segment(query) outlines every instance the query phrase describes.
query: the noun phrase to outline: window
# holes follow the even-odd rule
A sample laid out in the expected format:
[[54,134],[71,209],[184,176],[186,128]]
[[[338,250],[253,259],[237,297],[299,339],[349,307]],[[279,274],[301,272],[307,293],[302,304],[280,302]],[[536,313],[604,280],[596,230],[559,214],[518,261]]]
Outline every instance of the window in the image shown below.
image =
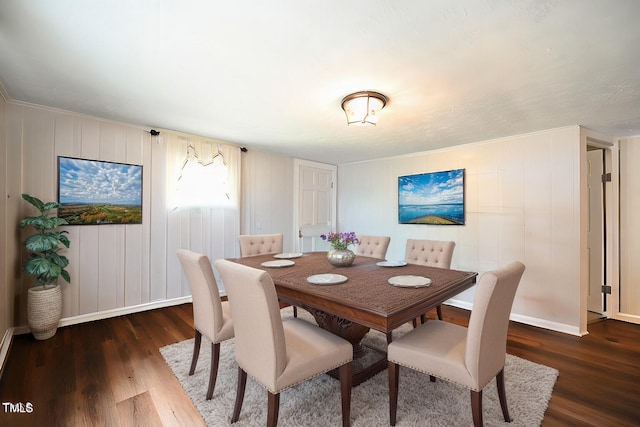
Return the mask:
[[169,147],[169,165],[173,165],[173,171],[169,171],[169,203],[171,208],[205,206],[236,206],[238,201],[234,183],[238,181],[238,169],[235,157],[239,158],[239,149],[231,146],[209,142],[201,142],[178,138],[178,147]]

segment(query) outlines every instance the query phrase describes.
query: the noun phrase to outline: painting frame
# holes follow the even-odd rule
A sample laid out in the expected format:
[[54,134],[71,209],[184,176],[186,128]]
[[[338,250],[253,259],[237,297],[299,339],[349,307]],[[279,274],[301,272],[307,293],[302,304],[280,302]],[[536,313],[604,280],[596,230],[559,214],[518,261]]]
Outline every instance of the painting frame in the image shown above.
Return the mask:
[[465,168],[416,174],[410,175],[398,176],[398,224],[452,225],[465,225]]
[[135,164],[81,158],[66,156],[57,156],[57,187],[59,208],[58,216],[65,219],[71,225],[102,225],[125,224],[142,224],[143,166]]

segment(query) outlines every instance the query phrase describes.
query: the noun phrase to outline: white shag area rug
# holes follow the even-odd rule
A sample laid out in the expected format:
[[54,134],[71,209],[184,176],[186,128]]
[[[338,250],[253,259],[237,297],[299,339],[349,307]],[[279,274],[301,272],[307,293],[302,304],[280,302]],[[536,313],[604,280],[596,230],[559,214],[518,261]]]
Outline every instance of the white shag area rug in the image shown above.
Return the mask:
[[[193,349],[193,339],[162,347],[160,351],[207,424],[212,427],[229,426],[235,400],[237,381],[237,367],[233,353],[233,340],[222,343],[218,376],[213,398],[205,401],[210,363],[210,342],[203,337],[197,368],[193,376],[188,375]],[[483,417],[485,426],[532,427],[541,424],[558,374],[558,370],[507,354],[505,369],[505,383],[509,411],[514,422],[505,424],[501,411],[494,379],[483,389]],[[432,383],[426,375],[401,366],[397,420],[397,426],[472,426],[470,394],[467,389],[442,380]],[[278,425],[282,427],[293,426],[341,426],[340,382],[326,375],[322,375],[281,393]],[[386,370],[352,389],[351,418],[353,427],[389,426],[388,374]],[[266,425],[267,391],[249,376],[247,382],[244,402],[239,421],[232,426],[262,426]],[[362,342],[386,350],[386,337],[381,333],[371,330]],[[411,330],[411,326],[406,325],[393,332],[394,339]],[[282,310],[283,318],[293,317],[291,307]],[[299,316],[315,323],[308,313],[300,309]]]

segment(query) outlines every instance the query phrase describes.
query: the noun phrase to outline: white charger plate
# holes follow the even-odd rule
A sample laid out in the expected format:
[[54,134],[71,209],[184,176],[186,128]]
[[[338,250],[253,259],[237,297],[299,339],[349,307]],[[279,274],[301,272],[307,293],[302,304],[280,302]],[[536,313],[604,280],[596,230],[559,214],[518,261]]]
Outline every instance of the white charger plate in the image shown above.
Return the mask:
[[388,283],[394,286],[403,287],[423,287],[428,286],[432,283],[431,279],[422,276],[408,275],[403,275],[399,276],[395,276],[388,279]]
[[337,274],[316,274],[318,275],[313,275],[307,278],[307,281],[312,284],[321,285],[332,285],[342,283],[349,279],[345,276]]
[[304,254],[300,253],[282,253],[274,255],[275,258],[284,259],[292,259],[301,257]]
[[381,261],[376,263],[376,265],[383,267],[397,267],[406,266],[407,264],[406,262],[402,261]]
[[265,267],[276,268],[286,267],[291,266],[295,264],[295,262],[290,260],[274,260],[272,261],[268,261],[261,263],[261,266]]

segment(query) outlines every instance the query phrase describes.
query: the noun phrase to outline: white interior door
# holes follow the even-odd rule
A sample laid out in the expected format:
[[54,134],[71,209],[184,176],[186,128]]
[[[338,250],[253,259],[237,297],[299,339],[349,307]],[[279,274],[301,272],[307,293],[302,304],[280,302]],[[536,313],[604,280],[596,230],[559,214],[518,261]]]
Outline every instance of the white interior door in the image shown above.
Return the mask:
[[588,311],[601,314],[605,311],[602,289],[604,282],[604,243],[604,221],[603,186],[602,182],[603,168],[603,149],[592,149],[587,152],[588,174],[589,216],[588,246],[589,256],[589,281],[588,300],[587,305]]
[[319,236],[336,230],[335,218],[336,214],[336,184],[337,166],[300,160],[295,160],[294,165],[295,169],[294,196],[296,200],[294,204],[296,211],[294,216],[295,228],[294,233],[298,238],[295,246],[298,251],[303,252],[322,250],[328,250],[329,246]]

